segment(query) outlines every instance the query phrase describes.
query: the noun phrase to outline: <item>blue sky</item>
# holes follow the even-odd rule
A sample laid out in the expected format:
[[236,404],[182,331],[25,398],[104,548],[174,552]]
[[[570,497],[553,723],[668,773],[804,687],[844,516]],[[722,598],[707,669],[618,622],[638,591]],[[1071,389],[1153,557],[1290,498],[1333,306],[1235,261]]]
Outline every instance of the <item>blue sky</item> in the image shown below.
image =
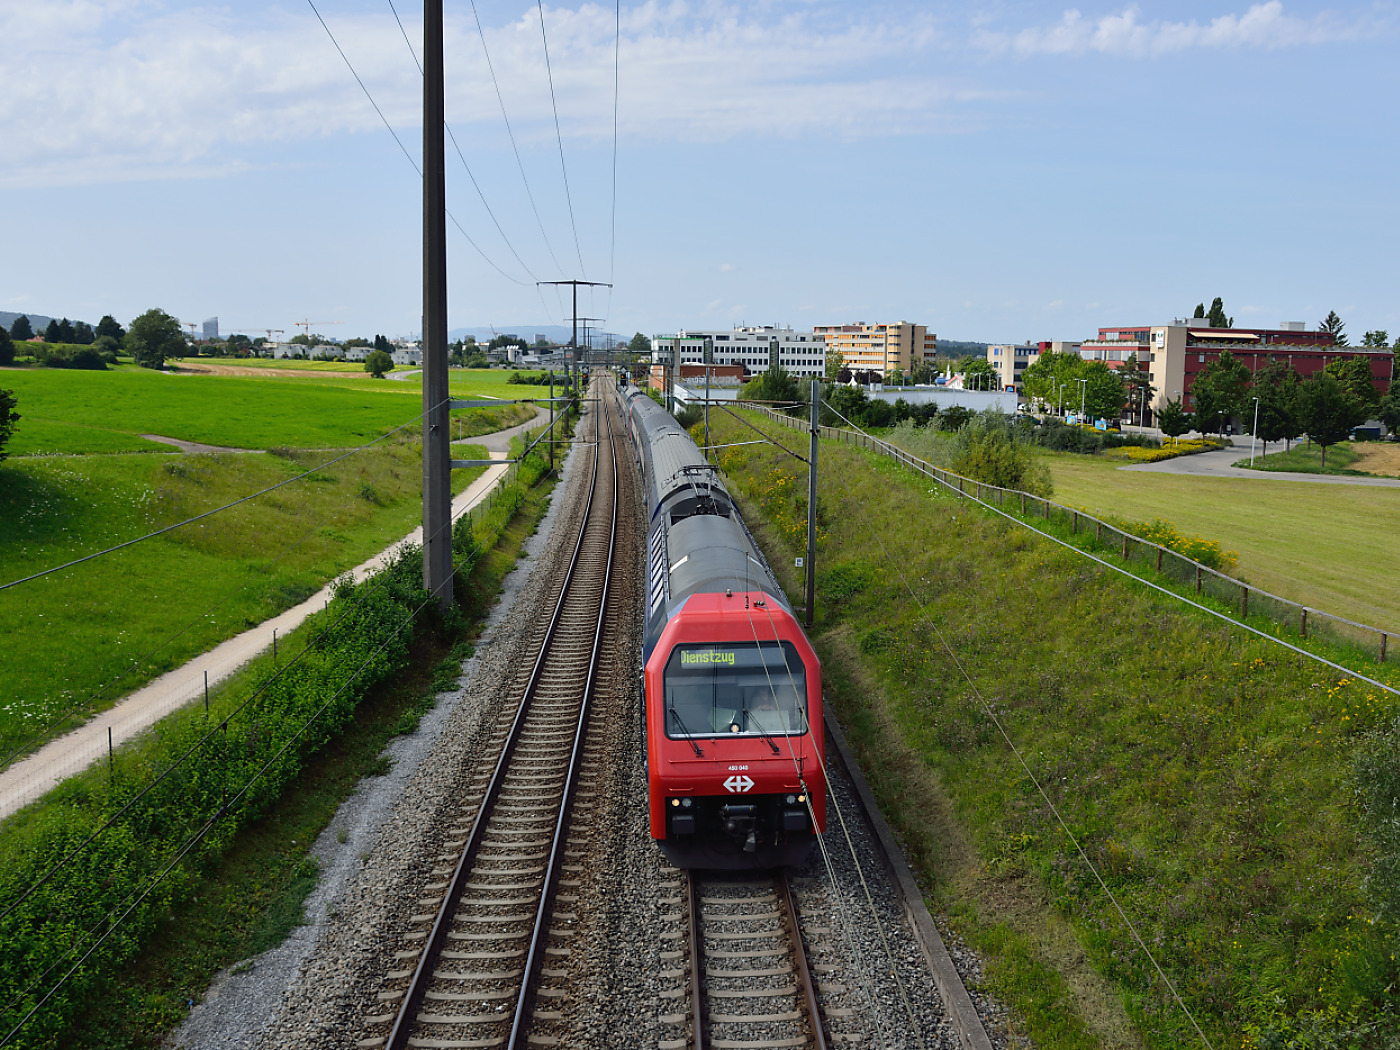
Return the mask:
[[[482,193],[478,195],[449,143],[448,207],[482,252],[450,225],[450,325],[527,326],[562,321],[567,302],[532,282],[562,276],[615,281],[615,292],[581,296],[581,310],[618,331],[909,319],[949,339],[1083,339],[1101,325],[1162,322],[1220,294],[1240,326],[1342,315],[1355,342],[1370,327],[1399,334],[1400,168],[1400,11],[1396,4],[1206,3],[1085,5],[996,3],[975,8],[875,2],[652,3],[622,6],[615,242],[612,211],[613,7],[544,5],[570,195],[566,199],[535,5],[475,0],[520,155],[516,163],[469,0],[447,0],[448,119]],[[226,5],[149,0],[0,1],[0,179],[7,250],[0,259],[0,308],[124,320],[153,305],[193,322],[217,313],[225,328],[284,328],[309,318],[331,335],[416,332],[420,307],[418,179],[304,1]],[[418,73],[387,0],[315,0],[323,17],[415,160],[420,148]],[[395,0],[416,47],[420,6]]]

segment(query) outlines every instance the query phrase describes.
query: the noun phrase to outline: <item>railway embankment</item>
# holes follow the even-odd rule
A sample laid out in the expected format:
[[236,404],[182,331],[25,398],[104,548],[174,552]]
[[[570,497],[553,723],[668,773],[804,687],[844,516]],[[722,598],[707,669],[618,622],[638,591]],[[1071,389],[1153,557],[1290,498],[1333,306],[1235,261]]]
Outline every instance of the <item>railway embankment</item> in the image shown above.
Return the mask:
[[[822,657],[829,701],[852,737],[876,796],[912,856],[935,912],[984,956],[990,991],[1012,1007],[1014,1028],[1041,1046],[1113,1046],[1244,1045],[1370,1045],[1395,1029],[1396,931],[1364,886],[1377,858],[1357,802],[1356,758],[1396,715],[1390,694],[1177,603],[968,503],[888,460],[826,440],[821,444],[815,645]],[[804,587],[793,561],[805,548],[806,465],[771,445],[744,445],[719,454],[725,477],[791,597],[800,603]],[[711,413],[712,442],[749,441],[756,435],[724,415]],[[785,446],[806,453],[801,435],[754,418],[749,420]],[[1364,673],[1389,682],[1394,669],[1368,663]]]

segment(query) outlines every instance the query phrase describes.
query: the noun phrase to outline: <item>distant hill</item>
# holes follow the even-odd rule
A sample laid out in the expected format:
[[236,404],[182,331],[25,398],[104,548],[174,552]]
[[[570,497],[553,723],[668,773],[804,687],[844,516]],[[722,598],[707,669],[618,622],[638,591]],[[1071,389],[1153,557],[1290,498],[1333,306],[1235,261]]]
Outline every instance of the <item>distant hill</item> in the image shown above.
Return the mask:
[[[451,329],[448,334],[449,340],[454,341],[472,336],[480,343],[487,343],[496,335],[516,335],[533,344],[537,335],[542,335],[554,342],[567,344],[571,336],[571,326],[526,324],[524,325],[501,325],[482,327],[466,327]],[[594,331],[592,335],[593,346],[602,346],[605,339],[609,337],[618,340],[625,338],[612,333]],[[579,339],[582,344],[584,337],[584,329],[580,326]]]
[[[28,317],[34,331],[40,334],[52,318],[48,316],[34,313],[0,311],[0,325],[8,331],[16,319],[23,314]],[[75,322],[79,319],[69,318]]]
[[937,342],[938,352],[942,355],[950,357],[964,357],[972,355],[985,356],[988,345],[986,342],[966,341],[951,340],[940,337]]

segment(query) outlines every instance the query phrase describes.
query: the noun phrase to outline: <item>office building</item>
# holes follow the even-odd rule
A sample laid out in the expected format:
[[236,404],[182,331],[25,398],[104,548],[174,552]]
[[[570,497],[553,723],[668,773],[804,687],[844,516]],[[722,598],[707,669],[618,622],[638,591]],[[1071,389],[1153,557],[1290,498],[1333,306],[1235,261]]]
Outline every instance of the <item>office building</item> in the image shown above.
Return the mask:
[[883,376],[897,369],[906,373],[926,361],[931,362],[937,352],[937,336],[922,325],[902,321],[897,323],[868,324],[864,322],[840,325],[815,326],[812,332],[824,338],[828,349],[841,351],[844,366],[854,371],[873,371]]
[[824,374],[826,346],[821,336],[814,333],[773,326],[754,326],[712,331],[682,330],[678,333],[654,335],[652,339],[652,360],[655,365],[670,365],[678,348],[680,365],[709,363],[741,366],[750,374],[757,374],[777,365],[797,376],[819,376]]

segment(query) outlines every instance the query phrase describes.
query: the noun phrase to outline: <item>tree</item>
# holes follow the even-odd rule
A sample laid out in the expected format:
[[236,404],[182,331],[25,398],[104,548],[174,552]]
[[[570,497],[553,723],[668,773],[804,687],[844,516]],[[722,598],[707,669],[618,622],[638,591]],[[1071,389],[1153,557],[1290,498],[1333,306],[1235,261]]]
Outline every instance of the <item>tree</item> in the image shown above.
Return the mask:
[[13,391],[0,389],[0,461],[6,457],[5,446],[12,435],[16,424],[21,417],[14,410],[17,405],[17,400]]
[[1319,326],[1321,332],[1330,333],[1333,337],[1334,346],[1343,347],[1348,346],[1348,338],[1345,334],[1345,324],[1334,310],[1331,310]]
[[1322,448],[1322,465],[1325,469],[1326,449],[1347,437],[1351,431],[1362,419],[1358,419],[1355,399],[1349,395],[1343,384],[1332,374],[1324,370],[1304,382],[1301,387],[1302,422],[1310,438]]
[[373,345],[375,349],[386,353],[392,353],[392,345],[388,339],[382,335],[376,334],[373,341]]
[[0,366],[7,367],[13,365],[15,357],[15,353],[13,341],[8,331],[0,326]]
[[395,367],[392,357],[382,350],[373,350],[365,357],[364,370],[375,378],[382,378]]
[[119,342],[124,339],[126,332],[113,316],[109,314],[102,317],[95,330],[95,337],[109,336]]
[[523,350],[529,350],[529,343],[522,337],[515,335],[508,335],[502,334],[494,337],[488,344],[488,348],[493,350],[502,348],[508,346],[516,346]]
[[1392,435],[1400,431],[1400,384],[1392,382],[1389,391],[1381,401],[1378,411],[1378,417]]
[[1216,297],[1213,301],[1208,316],[1210,327],[1224,329],[1233,327],[1233,318],[1226,315],[1223,306],[1223,301],[1221,297]]
[[824,374],[827,381],[832,382],[836,381],[844,366],[844,356],[839,349],[831,348],[826,351]]
[[347,340],[341,345],[346,349],[362,347],[368,348],[372,345],[369,340],[362,337],[353,337]]
[[1183,410],[1181,399],[1177,398],[1168,401],[1158,415],[1158,425],[1163,434],[1173,439],[1178,438],[1190,430],[1192,424],[1190,415]]
[[740,397],[747,400],[774,402],[792,402],[801,400],[796,378],[779,365],[775,365],[745,384],[740,390]]
[[[1273,359],[1256,373],[1253,390],[1258,399],[1256,437],[1263,441],[1265,457],[1269,441],[1283,440],[1291,444],[1303,431],[1299,393],[1299,378],[1289,362]],[[1254,413],[1245,421],[1250,428],[1254,427]]]
[[95,340],[95,333],[91,326],[84,322],[79,321],[75,324],[73,328],[72,342],[79,345],[91,345]]
[[1026,368],[1022,375],[1023,390],[1028,398],[1038,399],[1051,407],[1061,403],[1061,388],[1073,387],[1073,380],[1079,377],[1085,362],[1079,355],[1047,350]]
[[31,323],[27,315],[21,314],[12,324],[10,330],[10,334],[14,341],[19,342],[26,341],[33,338],[33,331]]
[[966,361],[963,373],[965,388],[973,390],[996,390],[999,386],[999,375],[994,365],[984,358],[974,358]]
[[1218,431],[1223,429],[1226,422],[1242,413],[1251,378],[1247,366],[1228,351],[1222,351],[1218,359],[1208,363],[1195,379],[1191,391],[1196,400],[1196,417],[1202,433],[1209,429]]
[[628,347],[632,354],[637,356],[650,355],[652,349],[652,345],[650,339],[638,330],[628,343]]
[[43,338],[45,343],[50,344],[56,344],[62,341],[60,333],[60,329],[59,322],[55,319],[50,319],[45,329]]
[[100,355],[107,364],[116,364],[121,345],[111,335],[103,335],[96,338],[91,346],[92,350]]
[[1132,352],[1117,371],[1123,381],[1129,408],[1136,406],[1140,408],[1151,400],[1156,391],[1150,377],[1150,373],[1140,365],[1136,352]]
[[1102,361],[1085,362],[1080,378],[1086,381],[1082,389],[1081,402],[1087,415],[1091,418],[1114,420],[1120,418],[1126,399],[1126,394],[1123,380],[1116,369],[1111,369]]
[[1207,316],[1204,304],[1203,302],[1197,304],[1193,315],[1193,319],[1203,319]]
[[69,319],[64,316],[59,323],[58,328],[59,342],[64,343],[75,343],[75,331],[73,325]]
[[139,366],[157,369],[162,368],[166,359],[182,355],[186,348],[185,336],[177,319],[160,309],[150,309],[132,321],[124,340],[125,348]]
[[1335,360],[1328,362],[1324,370],[1338,379],[1354,403],[1358,423],[1372,417],[1379,407],[1380,396],[1375,387],[1372,375],[1370,361],[1362,356],[1347,360]]
[[1374,330],[1365,332],[1363,338],[1362,347],[1373,348],[1384,348],[1388,346],[1388,330]]

